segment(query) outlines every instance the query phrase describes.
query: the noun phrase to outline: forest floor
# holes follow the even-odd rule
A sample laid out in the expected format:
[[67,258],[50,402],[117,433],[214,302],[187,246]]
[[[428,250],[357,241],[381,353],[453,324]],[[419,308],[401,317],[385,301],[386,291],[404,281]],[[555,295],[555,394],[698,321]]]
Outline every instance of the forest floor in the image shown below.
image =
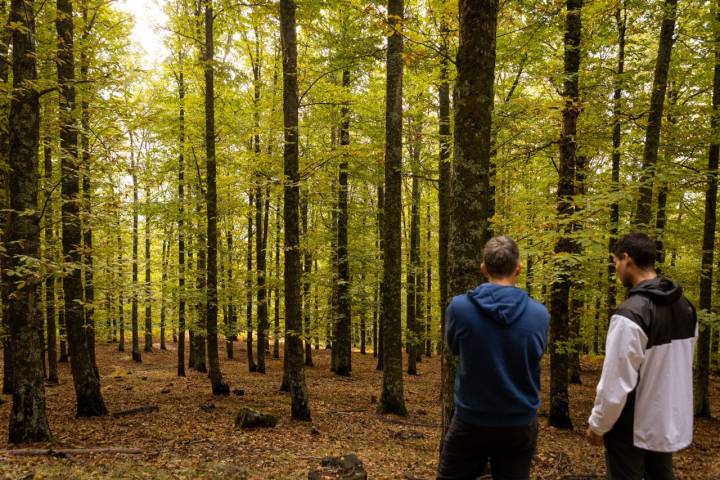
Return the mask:
[[[418,366],[419,376],[405,376],[408,417],[377,415],[375,398],[379,396],[382,374],[376,370],[374,357],[353,352],[353,377],[341,378],[329,372],[329,350],[313,351],[315,366],[306,370],[313,419],[311,423],[290,421],[288,394],[279,391],[283,362],[269,358],[266,375],[247,372],[246,352],[236,347],[235,360],[222,360],[222,370],[232,389],[244,389],[244,396],[213,397],[207,375],[189,370],[187,378],[177,378],[174,345],[170,343],[169,350],[143,354],[143,364],[133,363],[128,353],[118,353],[115,345],[98,345],[97,356],[104,398],[111,413],[147,404],[159,405],[159,411],[118,418],[75,419],[75,399],[68,364],[60,364],[60,386],[46,388],[48,417],[55,440],[53,444],[34,445],[43,448],[91,448],[106,447],[141,448],[143,455],[105,454],[21,457],[11,455],[6,440],[11,400],[9,396],[0,397],[0,478],[16,479],[115,478],[302,479],[326,456],[354,452],[363,461],[370,479],[433,479],[437,465],[440,418],[439,384],[440,374],[439,357],[425,358]],[[600,358],[583,359],[583,386],[571,386],[570,397],[574,430],[562,431],[546,426],[545,410],[541,411],[540,439],[533,471],[533,479],[604,479],[603,449],[588,446],[583,436],[601,366]],[[676,472],[680,479],[720,479],[720,419],[697,420],[693,445],[675,456]],[[277,415],[281,419],[276,428],[245,431],[234,428],[234,417],[243,405]],[[712,408],[716,415],[720,414],[720,377],[712,378]],[[544,409],[547,405],[548,367],[544,368]]]

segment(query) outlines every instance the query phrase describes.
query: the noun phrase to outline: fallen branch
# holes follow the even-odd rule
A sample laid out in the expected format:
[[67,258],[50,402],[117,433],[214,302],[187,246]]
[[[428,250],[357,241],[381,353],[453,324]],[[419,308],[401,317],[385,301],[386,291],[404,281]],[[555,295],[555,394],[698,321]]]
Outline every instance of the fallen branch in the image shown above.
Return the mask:
[[113,418],[128,416],[141,413],[151,413],[159,411],[159,407],[156,405],[144,405],[146,406],[141,406],[122,411],[116,412],[112,414]]
[[8,450],[7,453],[16,456],[62,456],[84,454],[97,454],[102,453],[127,454],[132,455],[143,454],[144,450],[133,448],[71,448],[67,449],[22,449]]

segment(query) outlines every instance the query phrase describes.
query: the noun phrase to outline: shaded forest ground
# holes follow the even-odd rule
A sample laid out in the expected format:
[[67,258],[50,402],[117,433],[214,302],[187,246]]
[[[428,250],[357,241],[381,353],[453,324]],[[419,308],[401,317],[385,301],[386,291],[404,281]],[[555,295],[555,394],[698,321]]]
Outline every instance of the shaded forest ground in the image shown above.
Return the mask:
[[[372,355],[353,354],[353,377],[339,378],[328,371],[329,351],[313,351],[315,367],[306,369],[313,419],[311,424],[290,421],[288,396],[278,390],[281,378],[282,361],[269,359],[267,375],[247,373],[246,352],[236,348],[235,360],[223,359],[222,368],[233,389],[244,389],[244,396],[212,397],[207,375],[189,370],[187,378],[176,378],[175,348],[171,342],[166,352],[143,353],[143,364],[133,364],[128,353],[118,353],[115,345],[98,345],[97,353],[105,399],[111,413],[146,404],[157,404],[160,411],[119,418],[75,419],[74,395],[68,364],[60,364],[61,385],[46,389],[49,421],[56,440],[52,447],[129,447],[143,449],[143,455],[97,454],[65,457],[10,457],[6,443],[10,396],[0,408],[0,478],[200,478],[303,479],[323,456],[355,452],[363,460],[370,479],[433,479],[435,474],[440,417],[438,356],[419,364],[419,376],[404,379],[409,413],[406,418],[378,415],[371,397],[378,396],[381,378]],[[584,386],[571,386],[571,407],[575,430],[562,432],[548,427],[543,417],[534,474],[534,479],[581,479],[604,478],[603,449],[588,447],[583,436],[602,360],[588,358],[584,359]],[[680,479],[720,479],[720,419],[696,421],[694,445],[676,456],[676,470]],[[278,427],[269,430],[241,431],[234,428],[234,416],[245,405],[280,416]],[[716,415],[720,414],[720,378],[713,377],[711,404]]]

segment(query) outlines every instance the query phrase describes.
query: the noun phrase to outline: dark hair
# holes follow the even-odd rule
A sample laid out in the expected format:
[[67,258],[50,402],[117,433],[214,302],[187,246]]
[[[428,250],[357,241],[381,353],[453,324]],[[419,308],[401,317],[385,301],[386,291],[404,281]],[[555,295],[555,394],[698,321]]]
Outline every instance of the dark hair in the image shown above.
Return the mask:
[[488,274],[493,277],[500,278],[504,278],[513,274],[519,263],[520,259],[519,249],[515,241],[506,236],[498,236],[490,239],[485,245],[483,249],[483,262]]
[[656,256],[656,249],[655,242],[647,235],[643,233],[635,232],[626,235],[618,239],[613,245],[612,252],[616,257],[620,257],[623,253],[627,253],[629,257],[633,259],[634,263],[641,269],[649,269],[654,267]]

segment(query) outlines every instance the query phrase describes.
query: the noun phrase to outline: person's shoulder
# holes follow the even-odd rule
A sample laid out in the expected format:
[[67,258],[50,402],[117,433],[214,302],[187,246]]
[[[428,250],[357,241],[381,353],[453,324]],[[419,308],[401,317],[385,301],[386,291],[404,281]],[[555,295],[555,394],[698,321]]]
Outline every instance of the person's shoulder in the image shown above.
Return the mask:
[[536,321],[540,322],[541,326],[546,328],[549,324],[550,316],[548,311],[545,305],[534,299],[529,297],[528,305],[526,311],[526,315],[528,315]]

